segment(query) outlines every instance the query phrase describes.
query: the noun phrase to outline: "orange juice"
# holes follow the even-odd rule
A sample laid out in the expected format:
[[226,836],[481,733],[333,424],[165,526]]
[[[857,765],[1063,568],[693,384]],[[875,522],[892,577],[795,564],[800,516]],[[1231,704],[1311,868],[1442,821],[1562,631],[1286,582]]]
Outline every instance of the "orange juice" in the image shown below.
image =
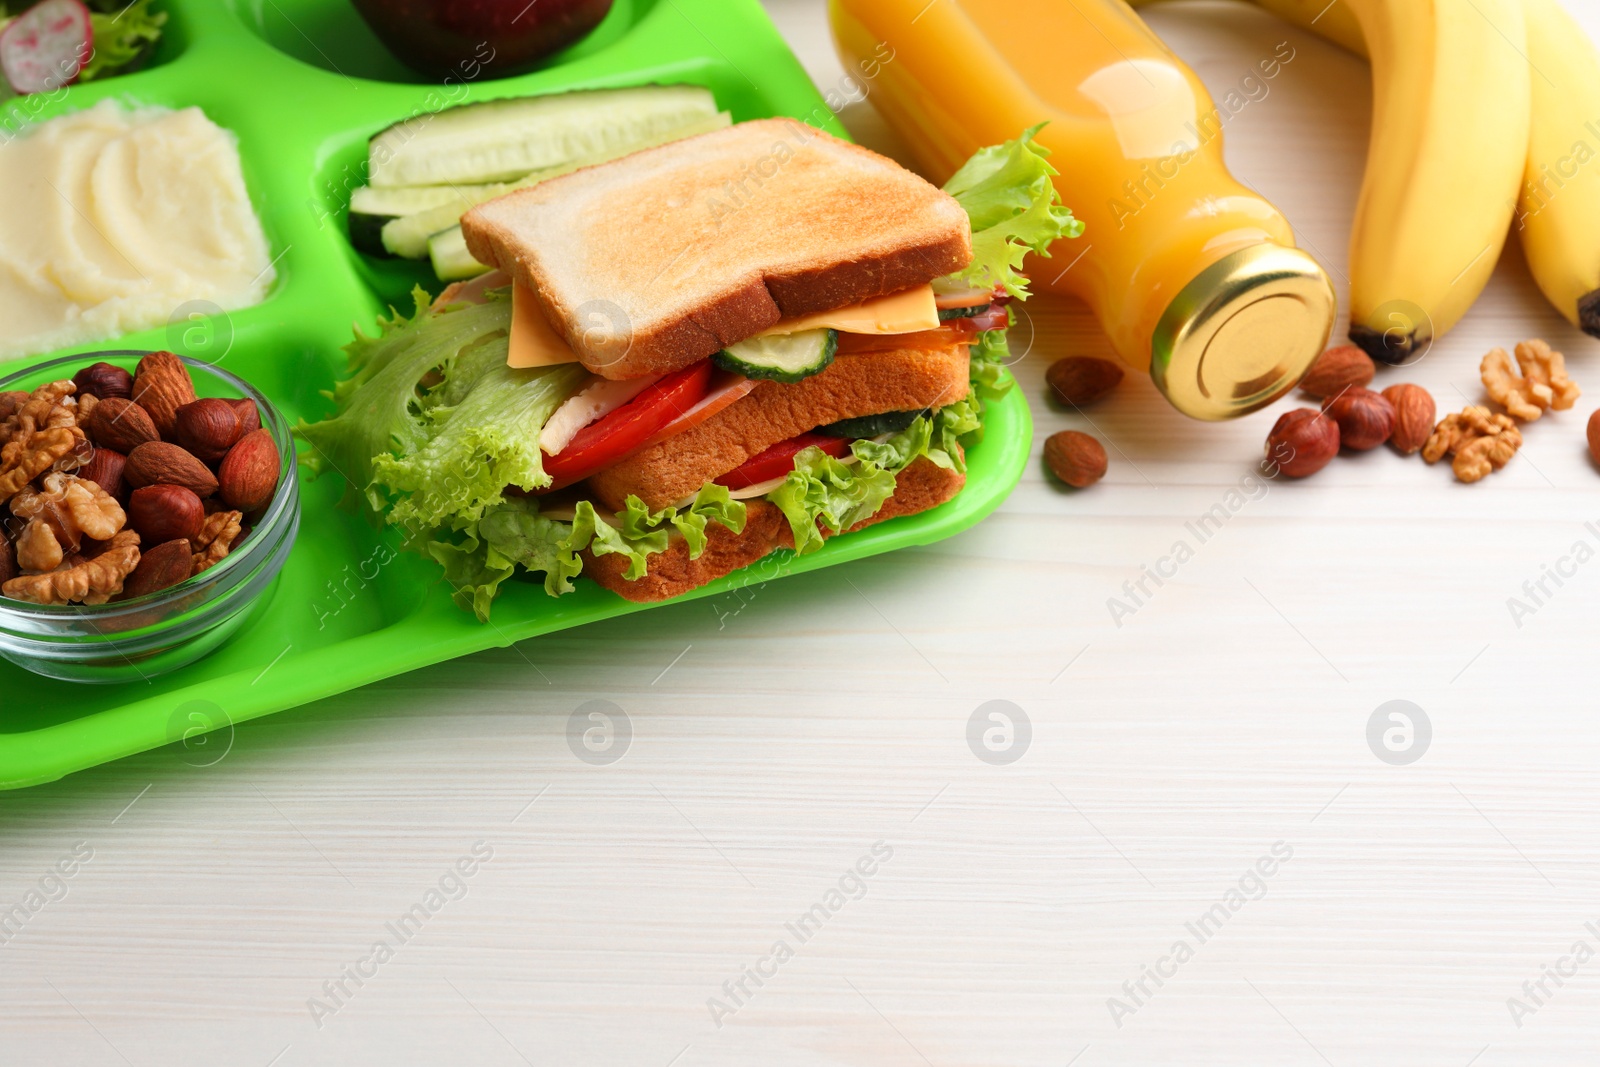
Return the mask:
[[1291,226],[1273,206],[1231,177],[1222,159],[1222,117],[1197,77],[1165,47],[1122,0],[829,0],[840,55],[873,76],[868,98],[907,138],[930,177],[942,182],[979,148],[1011,139],[1036,122],[1049,121],[1036,139],[1051,150],[1061,198],[1087,226],[1083,238],[1059,243],[1052,258],[1029,261],[1035,287],[1077,295],[1093,309],[1123,360],[1148,370],[1175,407],[1200,419],[1228,418],[1258,409],[1292,388],[1326,344],[1336,313],[1334,291],[1322,269],[1295,246]]

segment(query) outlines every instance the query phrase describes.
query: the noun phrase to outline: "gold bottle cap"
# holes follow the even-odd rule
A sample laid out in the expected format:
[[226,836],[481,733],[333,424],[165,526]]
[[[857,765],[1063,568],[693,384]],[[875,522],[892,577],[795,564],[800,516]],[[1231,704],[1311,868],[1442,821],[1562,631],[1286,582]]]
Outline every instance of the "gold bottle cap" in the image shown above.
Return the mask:
[[1293,388],[1326,346],[1336,318],[1337,300],[1332,284],[1320,266],[1302,251],[1264,242],[1227,255],[1197,276],[1173,299],[1157,326],[1152,339],[1151,377],[1177,410],[1199,419],[1216,421],[1245,415],[1268,405]]

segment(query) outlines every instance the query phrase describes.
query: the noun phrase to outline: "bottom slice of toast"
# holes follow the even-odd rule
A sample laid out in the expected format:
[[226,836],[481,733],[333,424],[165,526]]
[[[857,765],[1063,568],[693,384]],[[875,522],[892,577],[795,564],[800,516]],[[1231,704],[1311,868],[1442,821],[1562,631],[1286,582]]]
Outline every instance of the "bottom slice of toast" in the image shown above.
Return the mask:
[[[649,557],[647,573],[633,582],[623,577],[628,560],[619,554],[596,556],[584,550],[584,575],[629,600],[642,603],[670,599],[754,563],[777,549],[792,549],[795,542],[787,521],[780,509],[765,500],[747,500],[747,521],[742,533],[737,534],[715,523],[707,524],[707,547],[697,559],[690,560],[687,542],[675,536],[666,551]],[[896,476],[896,491],[874,515],[845,530],[848,534],[882,521],[926,511],[953,498],[963,488],[966,475],[940,467],[922,456]]]

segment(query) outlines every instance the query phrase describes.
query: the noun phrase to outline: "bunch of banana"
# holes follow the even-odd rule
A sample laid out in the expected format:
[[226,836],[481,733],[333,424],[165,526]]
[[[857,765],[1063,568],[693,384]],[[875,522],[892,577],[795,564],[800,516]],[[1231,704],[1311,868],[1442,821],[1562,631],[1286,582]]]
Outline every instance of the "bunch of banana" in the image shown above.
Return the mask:
[[1532,273],[1547,296],[1571,322],[1600,338],[1600,53],[1556,0],[1254,0],[1258,5],[1370,59],[1374,70],[1374,119],[1371,149],[1351,246],[1352,338],[1378,360],[1406,363],[1459,321],[1485,286],[1511,227],[1519,232]]

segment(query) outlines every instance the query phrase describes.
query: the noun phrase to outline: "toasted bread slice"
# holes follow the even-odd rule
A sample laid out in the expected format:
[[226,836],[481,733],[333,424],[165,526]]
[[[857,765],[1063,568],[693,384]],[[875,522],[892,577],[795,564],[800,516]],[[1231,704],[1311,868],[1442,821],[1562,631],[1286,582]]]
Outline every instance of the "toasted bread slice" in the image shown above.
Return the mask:
[[969,351],[965,344],[936,349],[909,349],[838,356],[824,371],[796,383],[763,382],[747,395],[701,424],[649,448],[588,479],[593,496],[612,510],[621,510],[629,494],[638,495],[651,509],[661,509],[697,492],[703,484],[734,469],[771,446],[830,422],[894,411],[907,411],[947,405],[965,397],[969,390]]
[[[676,596],[756,562],[778,548],[794,548],[793,534],[781,510],[764,500],[747,501],[747,520],[743,533],[735,534],[714,522],[707,527],[707,546],[698,559],[690,560],[687,542],[675,537],[665,552],[649,557],[647,573],[633,582],[623,577],[628,561],[621,555],[596,556],[584,551],[584,575],[633,602],[655,602]],[[847,529],[847,533],[899,516],[921,513],[949,500],[963,488],[966,476],[955,471],[942,469],[923,456],[897,475],[896,490],[875,515]]]
[[970,220],[956,200],[891,160],[788,118],[741,123],[558,177],[473,208],[462,221],[469,250],[478,260],[506,271],[536,294],[548,320],[590,371],[618,380],[682,368],[787,318],[831,310],[910,288],[964,267],[971,259]]

